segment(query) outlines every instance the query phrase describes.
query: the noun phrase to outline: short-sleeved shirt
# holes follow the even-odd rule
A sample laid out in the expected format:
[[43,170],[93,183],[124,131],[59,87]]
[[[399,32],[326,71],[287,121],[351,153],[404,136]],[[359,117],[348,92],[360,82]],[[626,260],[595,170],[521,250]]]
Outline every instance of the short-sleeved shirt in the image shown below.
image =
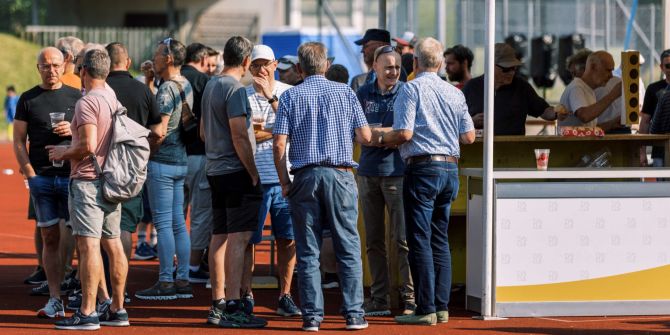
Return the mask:
[[[366,117],[368,124],[381,124],[381,127],[392,127],[394,111],[393,107],[399,88],[405,84],[399,81],[389,92],[383,93],[380,90],[376,82],[362,86],[357,93],[358,98]],[[362,176],[402,176],[404,173],[404,165],[398,149],[362,146],[357,173]]]
[[[623,110],[622,97],[619,97],[607,107],[605,111],[596,118],[598,124],[599,124],[611,121],[615,119],[620,119]],[[621,78],[613,76],[606,84],[605,86],[599,87],[594,90],[596,101],[599,101],[607,95],[613,89],[615,85],[622,81]]]
[[[256,144],[255,162],[259,173],[261,184],[271,184],[280,182],[277,173],[274,162],[273,153],[273,139]],[[270,129],[274,128],[276,118],[276,114],[267,100],[262,94],[256,92],[252,84],[246,87],[248,99],[254,118],[261,118],[265,121],[264,128]],[[292,86],[275,80],[275,85],[273,93],[275,96],[280,97],[287,90],[294,86]]]
[[[514,77],[510,84],[501,87],[495,91],[494,104],[494,135],[525,135],[525,124],[528,115],[539,118],[550,105],[537,94],[530,84],[521,78]],[[484,112],[484,75],[472,79],[463,87],[463,91],[470,115],[473,116]]]
[[146,127],[160,123],[161,119],[156,99],[150,89],[144,84],[134,79],[128,71],[111,71],[106,80],[107,84],[114,90],[118,100],[127,109],[128,117],[138,123]]
[[595,104],[597,101],[594,90],[589,86],[580,78],[574,78],[565,89],[560,99],[560,103],[566,108],[569,113],[568,117],[564,120],[559,122],[559,126],[584,126],[595,127],[597,124],[597,118],[587,123],[583,123],[580,119],[575,116],[575,112],[580,108],[589,106]]
[[344,84],[330,81],[321,75],[313,75],[306,78],[303,83],[286,91],[280,98],[273,134],[287,135],[291,144],[288,157],[292,165],[292,172],[304,167],[312,165],[346,167],[357,167],[358,165],[353,159],[353,142],[356,128],[367,126],[367,122],[357,97],[351,88]]
[[19,99],[15,119],[26,122],[29,145],[28,152],[30,162],[37,175],[50,176],[69,176],[71,166],[67,163],[60,167],[54,167],[48,157],[48,152],[45,148],[46,145],[66,145],[70,143],[71,137],[62,137],[53,133],[49,114],[55,112],[65,112],[65,121],[71,122],[75,111],[75,105],[81,97],[80,91],[63,84],[58,90],[45,90],[38,85],[23,93]]
[[205,146],[207,159],[206,168],[207,176],[215,176],[229,174],[245,169],[236,152],[232,138],[229,120],[238,117],[244,117],[246,124],[249,139],[255,155],[255,138],[251,121],[252,112],[248,102],[246,89],[237,79],[227,75],[212,77],[205,87],[202,99],[202,120],[205,129]]
[[70,87],[74,88],[80,91],[82,87],[81,82],[81,78],[77,75],[74,73],[66,73],[61,76],[61,82],[66,85]]
[[[183,65],[180,70],[182,75],[187,78],[193,90],[193,113],[200,121],[201,115],[201,105],[202,95],[209,78],[206,74],[202,73],[192,66],[188,65]],[[205,155],[205,146],[198,136],[193,143],[186,145],[186,151],[187,155]]]
[[[90,91],[76,103],[73,120],[71,125],[72,135],[72,145],[77,146],[80,140],[78,131],[79,127],[90,124],[95,126],[97,134],[95,156],[98,163],[102,169],[105,159],[109,151],[110,141],[112,133],[112,114],[120,105],[113,90],[107,85],[103,88],[97,88]],[[91,180],[99,179],[99,177],[91,160],[87,157],[81,160],[71,160],[72,167],[70,177],[74,179]]]
[[648,86],[645,96],[644,101],[641,112],[650,116],[653,117],[655,111],[659,100],[663,95],[667,89],[669,85],[666,80],[660,80],[653,83]]
[[459,136],[473,130],[474,126],[463,94],[460,90],[443,80],[435,72],[422,72],[417,75],[415,79],[406,83],[399,91],[394,104],[394,130],[409,130],[414,132],[410,141],[400,145],[400,156],[405,160],[411,157],[430,154],[439,154],[460,157]]
[[179,127],[182,109],[182,100],[179,88],[175,82],[178,82],[184,92],[188,106],[192,108],[193,104],[193,91],[187,79],[181,76],[178,76],[173,79],[166,81],[159,87],[156,98],[161,116],[166,115],[170,115],[167,128],[166,137],[160,146],[158,151],[151,157],[151,160],[159,163],[173,165],[187,165],[187,160],[185,147],[182,141]]

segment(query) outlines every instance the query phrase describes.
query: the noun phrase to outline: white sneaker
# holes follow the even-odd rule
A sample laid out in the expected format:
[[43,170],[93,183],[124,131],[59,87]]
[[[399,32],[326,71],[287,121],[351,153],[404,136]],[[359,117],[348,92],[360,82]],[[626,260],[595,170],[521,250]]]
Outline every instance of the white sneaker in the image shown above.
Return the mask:
[[65,315],[64,308],[63,304],[61,300],[57,298],[50,298],[44,307],[38,311],[37,316],[40,318],[63,318]]

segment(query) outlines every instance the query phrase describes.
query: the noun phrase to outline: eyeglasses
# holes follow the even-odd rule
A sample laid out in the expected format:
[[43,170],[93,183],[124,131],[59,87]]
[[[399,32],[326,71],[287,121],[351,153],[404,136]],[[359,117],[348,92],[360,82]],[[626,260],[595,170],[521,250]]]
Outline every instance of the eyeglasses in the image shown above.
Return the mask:
[[41,71],[46,72],[51,71],[52,68],[57,70],[61,68],[64,65],[62,64],[38,64],[38,69]]
[[263,64],[259,63],[252,63],[249,68],[251,71],[255,71],[260,69],[261,68],[267,68],[275,61],[269,61]]
[[503,73],[507,73],[518,70],[516,66],[510,67],[504,67],[499,65],[495,65],[499,68],[500,68]]

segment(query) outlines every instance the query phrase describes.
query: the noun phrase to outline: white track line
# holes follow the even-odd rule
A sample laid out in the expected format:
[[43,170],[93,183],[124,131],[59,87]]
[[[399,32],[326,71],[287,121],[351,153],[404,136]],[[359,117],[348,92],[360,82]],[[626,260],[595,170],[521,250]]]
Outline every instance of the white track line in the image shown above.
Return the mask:
[[615,318],[603,317],[598,319],[582,320],[570,320],[553,318],[537,317],[536,319],[546,320],[559,322],[570,323],[577,323],[600,322],[622,321],[643,320],[661,320],[670,319],[670,316],[660,316],[638,317],[633,316],[629,317],[621,317]]

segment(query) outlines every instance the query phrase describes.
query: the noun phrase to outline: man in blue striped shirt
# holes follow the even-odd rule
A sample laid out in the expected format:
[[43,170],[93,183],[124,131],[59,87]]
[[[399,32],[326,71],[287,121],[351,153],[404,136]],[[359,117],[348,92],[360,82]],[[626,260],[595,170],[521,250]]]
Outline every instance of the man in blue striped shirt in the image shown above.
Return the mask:
[[[331,229],[343,295],[342,311],[346,318],[346,328],[350,330],[363,329],[368,327],[362,306],[363,300],[362,270],[359,235],[357,229],[357,187],[352,171],[358,165],[352,160],[353,140],[363,144],[370,143],[371,135],[365,116],[354,92],[344,84],[328,81],[324,76],[327,69],[327,50],[323,44],[309,41],[298,48],[299,63],[298,68],[305,79],[303,83],[288,90],[280,97],[274,130],[273,153],[283,195],[289,198],[292,213],[298,262],[300,297],[303,319],[303,331],[317,331],[323,318],[323,294],[320,287],[319,256],[323,228]],[[292,164],[293,182],[289,179],[286,164],[286,143],[289,138],[291,143],[288,157]]]
[[394,119],[393,128],[379,128],[373,137],[374,143],[394,147],[400,144],[400,153],[406,164],[405,176],[403,188],[406,230],[409,249],[408,257],[415,290],[416,307],[415,314],[398,316],[394,319],[399,323],[434,325],[438,322],[448,322],[448,305],[451,287],[451,259],[447,233],[451,203],[457,196],[459,183],[457,160],[460,154],[459,140],[466,145],[475,141],[475,130],[462,92],[439,77],[437,72],[443,62],[442,45],[432,37],[419,41],[414,54],[414,71],[417,77],[400,88],[394,104]]

